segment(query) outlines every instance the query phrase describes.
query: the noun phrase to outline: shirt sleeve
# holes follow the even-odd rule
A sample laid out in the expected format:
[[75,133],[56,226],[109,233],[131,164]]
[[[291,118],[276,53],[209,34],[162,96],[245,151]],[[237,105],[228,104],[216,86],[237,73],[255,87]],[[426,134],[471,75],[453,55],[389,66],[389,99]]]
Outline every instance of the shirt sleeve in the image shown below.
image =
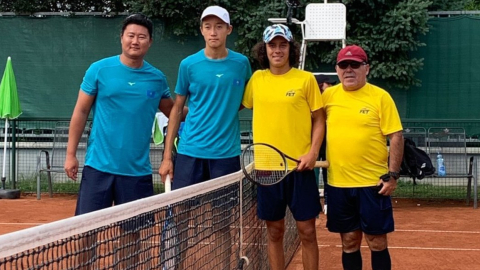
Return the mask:
[[381,129],[383,134],[386,135],[394,133],[403,129],[398,111],[394,102],[391,96],[386,92],[381,98],[380,124]]
[[87,70],[84,77],[80,87],[80,89],[88,95],[93,96],[97,94],[98,90],[97,78],[99,69],[97,65],[94,62]]
[[170,88],[169,88],[167,80],[165,75],[163,74],[161,74],[161,83],[160,90],[162,94],[161,99],[166,99],[171,98]]
[[313,74],[310,74],[306,83],[306,93],[307,101],[309,105],[312,112],[320,109],[323,108],[323,102],[320,90]]
[[252,75],[247,84],[245,89],[242,101],[242,105],[246,108],[251,109],[253,108],[253,96],[254,84],[255,78],[257,73],[256,73]]
[[252,71],[250,63],[248,60],[248,58],[246,58],[246,69],[247,69],[245,81],[248,82],[252,76]]
[[177,82],[175,89],[175,93],[180,95],[187,96],[189,87],[188,71],[188,67],[184,60],[180,64],[178,75]]

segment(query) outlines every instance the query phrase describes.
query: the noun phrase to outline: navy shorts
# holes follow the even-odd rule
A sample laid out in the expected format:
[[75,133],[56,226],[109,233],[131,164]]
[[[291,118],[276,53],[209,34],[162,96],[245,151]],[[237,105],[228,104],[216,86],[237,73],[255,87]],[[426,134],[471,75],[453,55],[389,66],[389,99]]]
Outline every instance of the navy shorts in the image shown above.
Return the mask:
[[[240,157],[238,156],[230,158],[218,159],[208,159],[196,158],[181,154],[177,154],[174,171],[174,176],[172,184],[172,189],[177,189],[189,186],[227,175],[236,172],[240,170]],[[191,204],[199,204],[207,201],[211,201],[214,208],[217,208],[221,211],[227,211],[227,209],[235,206],[238,202],[239,197],[238,188],[229,187],[229,188],[213,191],[210,196],[205,196],[195,202],[191,202]]]
[[229,174],[236,172],[240,170],[240,160],[239,156],[221,159],[208,159],[196,158],[181,154],[177,154],[174,171],[174,176],[172,185],[172,189],[177,189],[200,183]]
[[314,218],[320,213],[321,209],[320,196],[316,182],[314,170],[308,170],[300,172],[293,172],[280,182],[271,186],[258,186],[258,200],[257,211],[259,219],[270,221],[277,221],[285,218],[286,208],[288,206],[296,221],[305,221]]
[[388,233],[394,231],[394,223],[391,197],[378,194],[378,188],[373,187],[351,188],[340,188],[327,185],[328,198],[327,225],[329,232],[344,233],[360,230],[367,234],[374,235],[379,235]]
[[82,173],[82,177],[80,185],[80,190],[78,196],[75,215],[79,215],[99,210],[124,203],[151,196],[154,194],[153,188],[152,175],[138,176],[139,177],[131,176],[116,175],[99,171],[89,166],[85,166]]

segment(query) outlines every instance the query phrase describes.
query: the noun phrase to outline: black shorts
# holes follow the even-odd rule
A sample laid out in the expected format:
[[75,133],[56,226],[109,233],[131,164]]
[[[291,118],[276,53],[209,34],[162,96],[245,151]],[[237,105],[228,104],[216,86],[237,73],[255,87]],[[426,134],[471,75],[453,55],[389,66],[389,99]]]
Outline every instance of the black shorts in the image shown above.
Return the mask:
[[320,196],[316,182],[315,175],[313,170],[299,172],[293,172],[280,182],[271,186],[258,186],[258,203],[257,210],[259,218],[268,221],[276,221],[284,219],[287,205],[296,221],[305,221],[316,217],[321,212]]
[[[80,185],[80,190],[78,196],[75,215],[79,215],[99,210],[121,204],[126,203],[154,195],[152,175],[138,176],[130,176],[116,175],[99,171],[89,166],[85,166],[82,173],[82,179]],[[132,231],[151,226],[153,222],[153,214],[144,214],[121,222],[122,229],[126,231]]]
[[328,198],[327,225],[329,232],[345,233],[360,230],[367,234],[374,235],[379,235],[388,233],[394,231],[394,223],[391,197],[378,194],[378,188],[372,187],[350,188],[340,188],[327,185]]
[[[172,185],[172,189],[178,189],[200,183],[220,177],[236,172],[240,171],[240,160],[239,156],[229,158],[217,159],[205,159],[192,157],[181,154],[177,154],[174,171],[174,175]],[[238,187],[229,187],[227,188],[214,191],[210,194],[194,200],[190,202],[190,206],[211,202],[214,209],[218,209],[218,211],[226,211],[238,204],[239,196],[238,191]]]

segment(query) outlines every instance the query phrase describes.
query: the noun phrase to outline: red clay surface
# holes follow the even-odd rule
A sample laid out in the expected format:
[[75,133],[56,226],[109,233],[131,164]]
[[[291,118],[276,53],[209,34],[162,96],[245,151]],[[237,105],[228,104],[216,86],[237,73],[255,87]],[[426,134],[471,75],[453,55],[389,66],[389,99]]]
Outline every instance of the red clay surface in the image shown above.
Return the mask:
[[[399,270],[455,270],[480,269],[480,209],[475,209],[471,206],[466,206],[464,202],[434,202],[410,200],[394,200],[395,232],[389,234],[389,249],[392,260],[392,269]],[[317,222],[317,232],[320,255],[320,270],[342,270],[340,238],[338,234],[329,233],[325,226],[326,219],[323,214]],[[364,240],[361,250],[363,259],[363,269],[371,269],[369,248]],[[303,269],[301,262],[301,247],[287,270],[296,270]]]
[[[470,206],[465,206],[464,202],[432,202],[409,200],[394,200],[394,212],[396,224],[396,232],[389,234],[389,248],[392,259],[393,270],[453,270],[480,269],[480,209],[474,209]],[[45,195],[38,201],[34,195],[28,195],[16,200],[0,200],[0,234],[7,233],[73,216],[76,200],[76,195],[55,195],[52,199]],[[326,216],[322,215],[317,221],[317,231],[320,254],[320,270],[341,270],[341,251],[339,235],[328,232],[325,226]],[[370,269],[370,252],[365,242],[361,250],[363,257],[363,269]],[[301,247],[287,270],[294,270],[303,269],[301,262]]]
[[41,200],[36,200],[36,194],[29,194],[27,195],[22,195],[20,199],[12,200],[0,199],[0,234],[3,234],[43,224],[70,217],[74,215],[76,200],[76,195],[55,195],[52,199],[46,194],[42,194]]

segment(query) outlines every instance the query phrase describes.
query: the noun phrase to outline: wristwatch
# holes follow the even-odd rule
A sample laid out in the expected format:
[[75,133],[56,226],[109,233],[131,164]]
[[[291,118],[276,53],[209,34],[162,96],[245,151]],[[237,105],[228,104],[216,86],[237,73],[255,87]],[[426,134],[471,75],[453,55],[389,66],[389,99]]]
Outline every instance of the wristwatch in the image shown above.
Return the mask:
[[380,179],[382,179],[382,181],[386,182],[390,181],[391,176],[392,178],[393,176],[394,180],[398,180],[400,178],[400,174],[399,172],[395,172],[389,171],[389,172],[381,176],[380,175]]

